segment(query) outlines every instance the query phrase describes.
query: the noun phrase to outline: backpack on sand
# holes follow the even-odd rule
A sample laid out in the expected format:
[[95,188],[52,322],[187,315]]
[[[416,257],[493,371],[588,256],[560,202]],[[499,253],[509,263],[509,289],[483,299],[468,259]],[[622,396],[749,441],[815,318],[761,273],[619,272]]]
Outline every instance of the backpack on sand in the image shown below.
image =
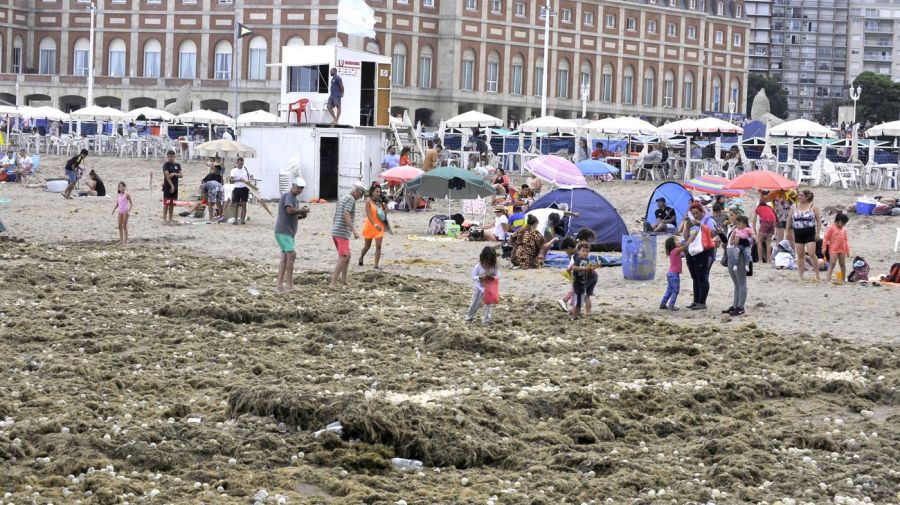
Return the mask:
[[853,269],[847,278],[848,282],[867,281],[870,268],[865,259],[859,256],[855,256],[852,265]]

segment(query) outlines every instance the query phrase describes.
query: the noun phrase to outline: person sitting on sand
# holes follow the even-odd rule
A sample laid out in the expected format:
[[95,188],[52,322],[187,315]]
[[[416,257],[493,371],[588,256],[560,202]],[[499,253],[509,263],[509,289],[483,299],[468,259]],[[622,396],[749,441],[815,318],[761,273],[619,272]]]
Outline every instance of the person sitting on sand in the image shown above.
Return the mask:
[[513,246],[511,259],[514,266],[525,269],[539,268],[543,265],[543,261],[547,252],[558,239],[555,237],[549,241],[545,241],[543,235],[537,230],[538,220],[534,215],[528,215],[526,219],[526,226],[514,234],[510,241],[514,243]]
[[102,197],[106,196],[106,190],[105,185],[95,170],[90,169],[87,183],[89,190],[81,193],[81,196],[91,196]]
[[497,168],[497,174],[492,181],[492,184],[498,197],[506,197],[509,193],[509,187],[510,183],[509,178],[506,174],[504,168]]
[[498,206],[494,208],[495,216],[494,226],[492,230],[484,229],[484,241],[491,241],[502,242],[507,240],[510,228],[509,219],[507,215],[507,209],[503,206]]
[[676,213],[675,209],[667,205],[667,201],[664,197],[656,198],[657,209],[654,212],[654,222],[645,222],[645,231],[657,233],[674,232],[675,230]]
[[25,149],[21,149],[16,159],[15,169],[16,179],[20,184],[25,185],[29,176],[31,176],[33,171],[33,162],[31,157],[27,155],[27,151]]

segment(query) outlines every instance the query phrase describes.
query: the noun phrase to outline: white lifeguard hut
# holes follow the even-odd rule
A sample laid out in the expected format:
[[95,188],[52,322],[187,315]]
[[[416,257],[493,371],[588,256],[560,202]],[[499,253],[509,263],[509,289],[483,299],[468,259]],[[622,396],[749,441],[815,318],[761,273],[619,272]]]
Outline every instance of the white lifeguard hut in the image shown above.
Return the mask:
[[331,80],[330,71],[334,68],[343,81],[344,91],[341,106],[340,124],[350,126],[389,126],[391,101],[391,58],[376,54],[332,45],[319,46],[286,46],[282,48],[281,77],[281,99],[279,107],[279,115],[283,121],[297,122],[296,115],[287,113],[289,105],[303,99],[309,100],[306,108],[309,124],[327,124],[333,121],[326,108]]
[[[266,199],[278,198],[283,189],[280,182],[290,181],[287,171],[294,164],[292,172],[303,176],[308,184],[301,196],[302,200],[335,199],[349,192],[356,181],[368,186],[382,170],[380,165],[390,135],[391,75],[390,57],[330,45],[321,46],[282,47],[282,63],[271,65],[281,67],[281,98],[278,110],[279,122],[238,127],[239,140],[257,150],[256,157],[245,160],[249,172],[260,181],[260,195]],[[336,68],[343,81],[344,89],[339,123],[335,126],[325,107],[328,100],[331,68]],[[288,106],[300,99],[310,100],[306,106],[307,115],[299,124],[295,115],[288,116]]]

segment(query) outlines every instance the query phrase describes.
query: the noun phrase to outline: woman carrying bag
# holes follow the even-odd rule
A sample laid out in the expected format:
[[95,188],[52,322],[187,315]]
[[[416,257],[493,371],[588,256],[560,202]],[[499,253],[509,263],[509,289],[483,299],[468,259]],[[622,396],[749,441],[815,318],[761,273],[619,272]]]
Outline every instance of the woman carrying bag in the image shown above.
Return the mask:
[[716,223],[710,216],[706,215],[704,207],[698,202],[693,202],[685,219],[690,222],[685,226],[685,243],[687,247],[686,263],[692,279],[693,289],[693,301],[687,308],[694,310],[705,310],[710,287],[709,276],[715,257],[716,244],[713,238],[716,232]]
[[365,209],[365,217],[362,230],[362,236],[365,242],[361,252],[358,264],[362,267],[364,258],[371,246],[374,239],[375,242],[375,256],[373,265],[375,269],[379,269],[379,263],[381,255],[382,242],[386,231],[392,233],[387,217],[385,204],[382,198],[382,190],[380,185],[376,182],[371,185]]

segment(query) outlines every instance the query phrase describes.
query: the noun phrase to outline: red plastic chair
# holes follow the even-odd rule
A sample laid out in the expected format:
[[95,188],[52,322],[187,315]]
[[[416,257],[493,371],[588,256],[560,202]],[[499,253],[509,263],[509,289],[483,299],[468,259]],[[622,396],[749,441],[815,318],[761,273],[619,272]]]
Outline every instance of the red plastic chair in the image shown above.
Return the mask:
[[297,125],[302,124],[301,119],[301,114],[306,117],[307,122],[308,120],[308,115],[305,107],[309,104],[309,99],[303,98],[289,104],[288,109],[288,121],[290,121],[290,116],[293,112],[297,117]]

